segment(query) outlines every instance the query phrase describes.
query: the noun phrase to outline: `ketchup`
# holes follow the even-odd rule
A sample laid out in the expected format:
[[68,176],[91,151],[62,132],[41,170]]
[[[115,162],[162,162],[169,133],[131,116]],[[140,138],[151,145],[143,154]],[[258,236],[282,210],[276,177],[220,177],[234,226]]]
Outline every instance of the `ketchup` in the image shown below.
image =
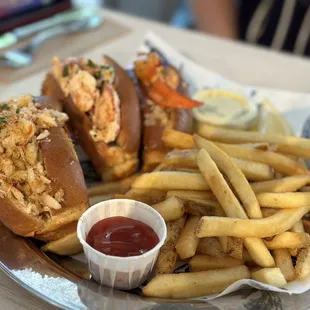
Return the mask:
[[125,257],[142,255],[153,248],[158,244],[159,240],[158,236],[151,227],[140,221],[129,218],[118,216],[112,217],[101,220],[94,225],[92,227],[87,236],[86,241],[91,247],[104,254],[114,256]]

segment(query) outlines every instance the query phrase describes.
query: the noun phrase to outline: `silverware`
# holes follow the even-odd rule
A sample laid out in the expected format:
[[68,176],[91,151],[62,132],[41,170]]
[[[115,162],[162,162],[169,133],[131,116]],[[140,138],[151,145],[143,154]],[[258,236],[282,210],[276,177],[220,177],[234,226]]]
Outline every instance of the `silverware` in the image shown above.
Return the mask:
[[4,53],[0,58],[0,65],[8,67],[19,68],[28,66],[32,63],[34,59],[35,53],[42,44],[47,40],[58,35],[68,34],[83,31],[99,27],[103,22],[103,18],[99,16],[95,15],[81,20],[77,20],[68,22],[62,24],[43,31],[34,36],[32,40],[23,48],[11,50]]
[[62,13],[57,14],[52,17],[33,23],[20,27],[16,28],[9,32],[0,35],[0,49],[2,49],[17,43],[21,39],[29,37],[37,33],[55,26],[59,25],[63,23],[86,18],[92,16],[97,15],[93,8],[82,8],[84,9],[72,10]]

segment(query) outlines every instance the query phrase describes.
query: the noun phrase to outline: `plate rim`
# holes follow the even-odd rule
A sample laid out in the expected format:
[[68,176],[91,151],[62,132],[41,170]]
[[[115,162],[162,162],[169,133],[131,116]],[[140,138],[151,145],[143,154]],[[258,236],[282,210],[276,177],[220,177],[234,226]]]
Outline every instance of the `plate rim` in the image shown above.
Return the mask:
[[67,306],[58,302],[54,299],[52,299],[43,294],[37,290],[36,290],[23,281],[12,273],[3,263],[1,259],[0,262],[0,270],[4,272],[7,276],[24,289],[28,292],[32,294],[34,296],[42,300],[48,304],[54,306],[55,306],[61,309],[70,310],[74,310],[76,309]]

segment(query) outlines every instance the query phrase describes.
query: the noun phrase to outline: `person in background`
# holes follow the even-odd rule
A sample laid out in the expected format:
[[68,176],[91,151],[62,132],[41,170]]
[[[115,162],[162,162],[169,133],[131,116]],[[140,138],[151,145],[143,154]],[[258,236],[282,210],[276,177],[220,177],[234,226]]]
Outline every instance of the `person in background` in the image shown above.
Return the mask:
[[183,20],[183,26],[188,27],[193,23],[198,30],[221,37],[231,39],[238,39],[252,43],[271,47],[272,49],[290,52],[297,54],[310,56],[310,0],[222,0],[189,0],[183,3],[172,19],[172,25],[181,26]]

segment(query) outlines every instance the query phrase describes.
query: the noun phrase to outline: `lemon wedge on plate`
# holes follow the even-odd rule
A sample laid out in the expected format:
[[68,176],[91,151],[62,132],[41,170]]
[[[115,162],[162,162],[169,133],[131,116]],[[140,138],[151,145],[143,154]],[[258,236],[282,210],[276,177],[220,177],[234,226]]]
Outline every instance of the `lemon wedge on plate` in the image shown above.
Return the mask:
[[193,99],[204,103],[202,106],[193,109],[193,114],[196,120],[216,126],[228,127],[238,129],[248,129],[252,127],[254,122],[256,121],[259,113],[258,105],[247,97],[235,92],[219,89],[212,89],[208,90],[202,90],[193,95]]
[[270,133],[284,135],[294,135],[292,129],[287,121],[284,116],[282,116],[280,112],[276,109],[268,99],[265,99],[261,107],[260,106],[260,111],[258,120],[257,131],[264,133]]

